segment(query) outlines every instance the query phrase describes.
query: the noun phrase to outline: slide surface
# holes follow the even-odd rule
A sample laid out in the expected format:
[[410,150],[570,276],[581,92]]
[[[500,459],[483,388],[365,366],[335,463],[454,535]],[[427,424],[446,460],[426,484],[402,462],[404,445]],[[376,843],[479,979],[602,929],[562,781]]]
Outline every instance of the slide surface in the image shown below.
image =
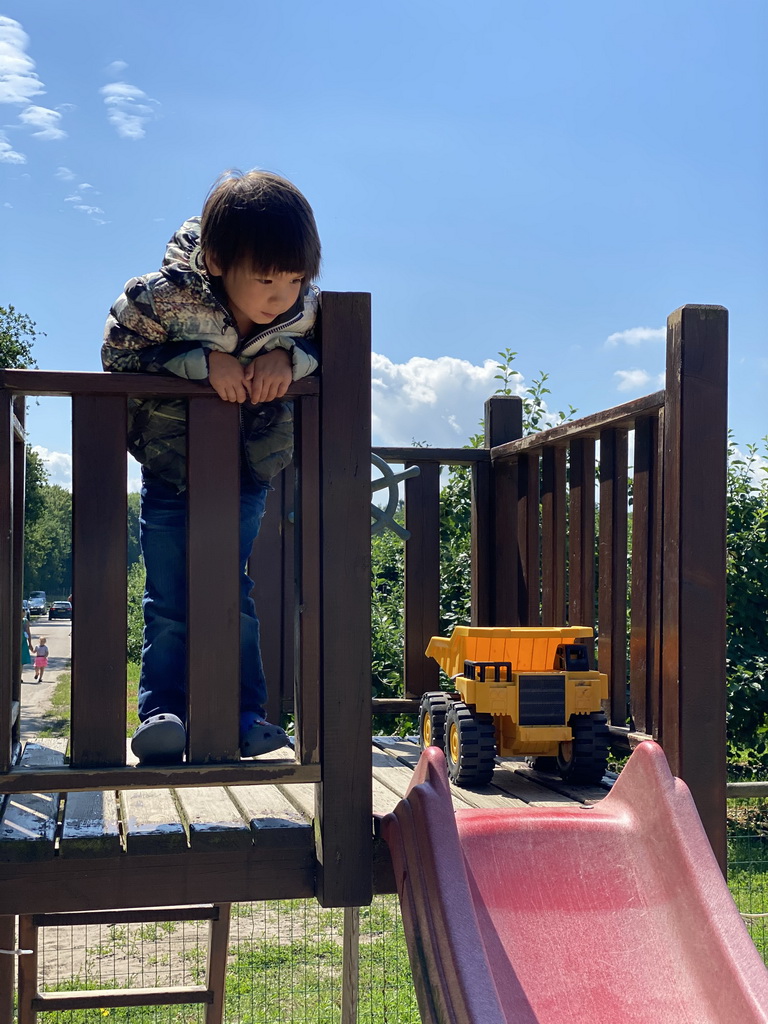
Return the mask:
[[647,741],[637,748],[608,796],[593,808],[576,805],[453,812],[443,753],[432,747],[423,753],[406,797],[382,821],[382,833],[391,851],[422,1020],[429,1024],[764,1024],[768,1021],[768,971],[747,932],[714,857],[687,787],[671,775],[661,747]]

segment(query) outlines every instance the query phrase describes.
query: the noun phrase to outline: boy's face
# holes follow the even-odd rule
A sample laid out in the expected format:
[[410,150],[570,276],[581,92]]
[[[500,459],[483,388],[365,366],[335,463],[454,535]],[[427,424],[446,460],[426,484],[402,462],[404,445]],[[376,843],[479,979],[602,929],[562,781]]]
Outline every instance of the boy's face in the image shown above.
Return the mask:
[[272,273],[266,275],[243,265],[236,265],[223,272],[212,258],[207,258],[206,263],[211,274],[221,276],[223,286],[233,312],[239,324],[247,320],[255,324],[269,324],[277,317],[288,310],[296,303],[303,285],[303,273]]

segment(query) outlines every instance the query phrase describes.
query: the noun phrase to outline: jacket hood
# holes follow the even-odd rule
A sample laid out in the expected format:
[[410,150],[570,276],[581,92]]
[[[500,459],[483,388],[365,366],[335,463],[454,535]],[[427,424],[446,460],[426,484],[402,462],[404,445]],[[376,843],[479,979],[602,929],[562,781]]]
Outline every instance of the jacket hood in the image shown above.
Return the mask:
[[168,242],[162,264],[163,269],[172,269],[184,272],[190,271],[208,278],[208,274],[203,258],[200,243],[200,229],[201,221],[200,217],[194,217],[185,221]]

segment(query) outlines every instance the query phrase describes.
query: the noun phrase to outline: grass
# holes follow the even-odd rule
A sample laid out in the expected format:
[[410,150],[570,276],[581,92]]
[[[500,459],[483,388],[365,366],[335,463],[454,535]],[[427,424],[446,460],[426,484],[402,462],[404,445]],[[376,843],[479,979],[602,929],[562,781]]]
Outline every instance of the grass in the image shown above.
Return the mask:
[[[65,736],[69,734],[70,716],[71,672],[66,672],[61,674],[52,693],[50,706],[44,717],[44,727],[40,731],[40,736]],[[140,667],[137,663],[129,662],[127,666],[127,720],[126,735],[130,737],[139,725],[137,709],[139,673]]]

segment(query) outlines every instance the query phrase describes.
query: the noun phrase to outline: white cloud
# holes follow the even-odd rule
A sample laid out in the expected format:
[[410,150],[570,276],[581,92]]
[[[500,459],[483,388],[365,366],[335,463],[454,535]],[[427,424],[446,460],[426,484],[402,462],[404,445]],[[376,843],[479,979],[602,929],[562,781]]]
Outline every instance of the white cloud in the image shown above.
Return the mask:
[[52,451],[41,446],[34,446],[33,451],[39,455],[49,475],[49,483],[59,485],[70,491],[72,484],[72,454]]
[[29,38],[18,21],[5,16],[0,16],[0,103],[27,104],[36,96],[45,92],[45,87],[34,70],[36,64],[25,52],[29,43]]
[[4,208],[10,209],[13,209],[13,205],[11,203],[7,202],[6,202],[3,204]]
[[60,166],[55,173],[56,178],[63,181],[70,181],[75,179],[76,175],[68,168]]
[[26,163],[26,156],[15,150],[4,133],[0,131],[0,162],[16,164],[22,164]]
[[[496,391],[498,367],[494,361],[486,359],[481,367],[466,360],[445,356],[434,359],[415,357],[402,364],[394,363],[385,356],[374,353],[372,357],[372,425],[375,445],[406,446],[414,441],[425,441],[434,446],[459,447],[478,431],[485,400]],[[522,377],[515,377],[515,386],[520,394],[523,390]]]
[[605,347],[615,347],[620,344],[624,344],[635,346],[647,341],[663,341],[666,336],[666,329],[663,327],[658,328],[636,327],[610,334],[605,343]]
[[156,116],[157,101],[150,98],[140,89],[126,82],[116,82],[103,87],[100,91],[104,98],[108,119],[115,128],[120,137],[133,140],[142,139],[145,135],[145,125]]
[[20,113],[19,120],[24,124],[37,129],[32,136],[48,141],[58,140],[67,137],[67,133],[59,127],[62,115],[57,111],[39,106],[33,105],[28,107]]
[[617,390],[624,392],[639,392],[644,389],[648,390],[662,388],[665,384],[665,373],[653,375],[642,369],[616,370],[613,376],[618,377]]
[[119,75],[123,73],[128,68],[128,64],[122,60],[115,60],[108,65],[106,69],[108,74]]

